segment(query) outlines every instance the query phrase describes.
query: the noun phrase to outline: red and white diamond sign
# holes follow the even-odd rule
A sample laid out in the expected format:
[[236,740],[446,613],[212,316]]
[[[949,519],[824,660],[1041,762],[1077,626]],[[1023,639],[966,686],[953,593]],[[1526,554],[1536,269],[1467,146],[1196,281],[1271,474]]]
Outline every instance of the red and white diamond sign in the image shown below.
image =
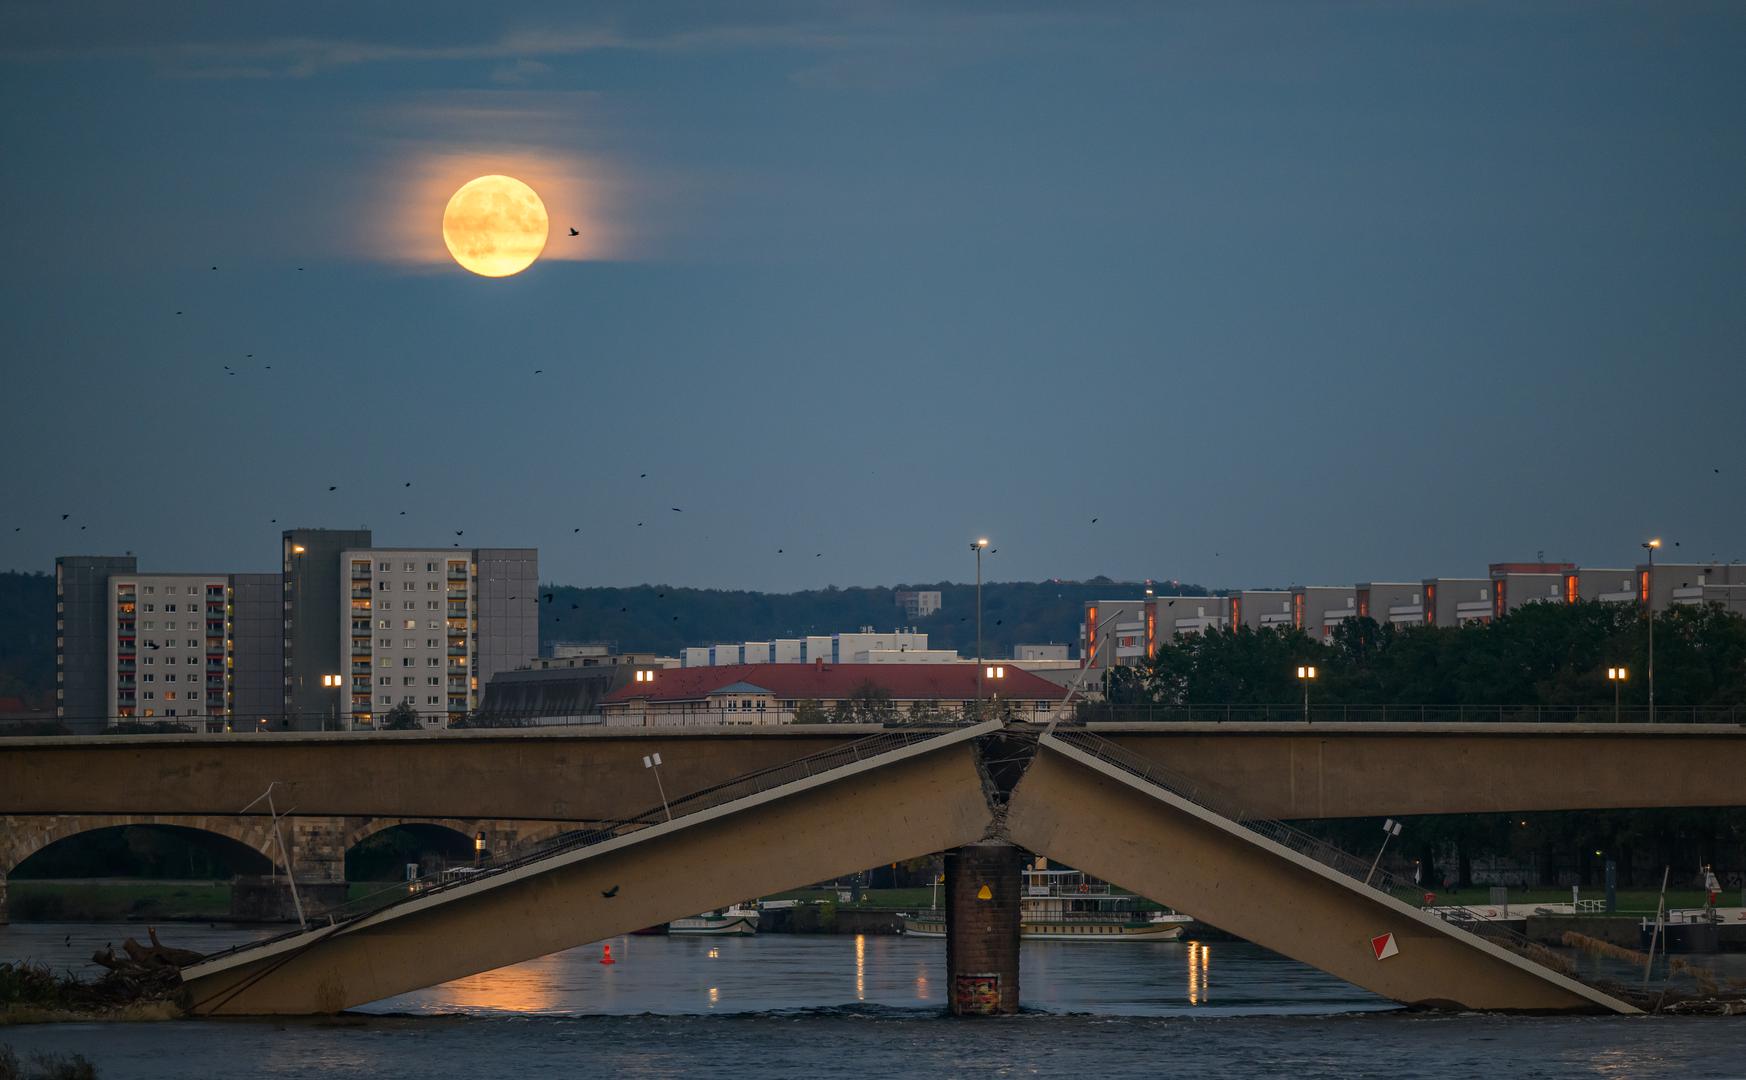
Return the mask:
[[1397,955],[1399,950],[1392,932],[1371,938],[1371,944],[1375,957],[1378,961]]

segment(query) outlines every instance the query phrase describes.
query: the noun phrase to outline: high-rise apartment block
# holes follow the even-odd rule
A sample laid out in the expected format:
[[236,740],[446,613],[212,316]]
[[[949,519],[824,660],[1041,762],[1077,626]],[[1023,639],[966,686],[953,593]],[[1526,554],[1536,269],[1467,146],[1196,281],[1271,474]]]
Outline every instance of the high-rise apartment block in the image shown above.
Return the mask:
[[346,569],[349,597],[340,628],[348,642],[348,692],[339,696],[338,709],[347,727],[370,726],[399,704],[411,705],[426,726],[443,726],[475,709],[492,674],[515,668],[537,649],[537,553],[530,549],[374,549],[346,550],[339,556]]
[[113,667],[108,645],[113,636],[109,604],[109,579],[112,574],[134,572],[137,561],[131,556],[63,556],[56,559],[56,717],[72,731],[81,734],[98,732],[109,726],[115,714],[108,676]]
[[132,556],[65,556],[57,559],[57,716],[75,732],[94,732],[119,723],[173,721],[215,731],[373,727],[392,706],[408,701],[426,726],[444,726],[478,707],[484,685],[496,671],[512,670],[538,651],[538,558],[536,549],[376,549],[369,530],[292,529],[282,533],[280,573],[140,573]]

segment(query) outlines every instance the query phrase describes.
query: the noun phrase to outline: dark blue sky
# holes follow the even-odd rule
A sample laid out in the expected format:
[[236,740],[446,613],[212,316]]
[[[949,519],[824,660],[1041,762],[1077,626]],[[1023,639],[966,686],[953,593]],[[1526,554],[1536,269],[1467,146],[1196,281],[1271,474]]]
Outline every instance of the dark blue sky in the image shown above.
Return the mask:
[[[1165,575],[1222,586],[1479,574],[1487,561],[1535,557],[1629,565],[1649,533],[1681,541],[1675,556],[1746,558],[1746,11],[1740,4],[798,4],[302,5],[10,3],[0,9],[1,191],[7,212],[0,566],[48,570],[56,553],[132,550],[159,569],[271,569],[282,525],[372,526],[380,543],[538,545],[547,578],[578,584],[672,583],[777,589],[970,577],[969,537],[993,536],[992,579]],[[513,279],[481,280],[447,262],[437,226],[449,192],[484,171],[522,176],[553,210],[552,257]]]

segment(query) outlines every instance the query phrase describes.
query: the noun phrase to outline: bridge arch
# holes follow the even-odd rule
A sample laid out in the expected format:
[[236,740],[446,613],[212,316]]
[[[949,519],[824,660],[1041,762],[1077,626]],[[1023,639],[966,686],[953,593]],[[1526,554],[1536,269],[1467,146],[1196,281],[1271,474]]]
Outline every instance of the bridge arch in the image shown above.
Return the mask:
[[28,859],[54,845],[86,834],[132,826],[143,826],[177,830],[219,837],[245,848],[271,865],[281,862],[270,821],[252,818],[226,817],[194,817],[175,815],[56,815],[52,816],[0,816],[0,879],[6,878]]

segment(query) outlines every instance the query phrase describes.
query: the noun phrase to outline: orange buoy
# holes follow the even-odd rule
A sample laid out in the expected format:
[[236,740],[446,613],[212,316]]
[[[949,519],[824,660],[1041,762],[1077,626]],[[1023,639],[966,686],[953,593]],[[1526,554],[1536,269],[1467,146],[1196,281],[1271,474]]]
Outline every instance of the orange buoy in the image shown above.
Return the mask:
[[616,963],[611,953],[611,945],[606,943],[603,947],[603,955],[599,963],[605,965],[611,965]]

